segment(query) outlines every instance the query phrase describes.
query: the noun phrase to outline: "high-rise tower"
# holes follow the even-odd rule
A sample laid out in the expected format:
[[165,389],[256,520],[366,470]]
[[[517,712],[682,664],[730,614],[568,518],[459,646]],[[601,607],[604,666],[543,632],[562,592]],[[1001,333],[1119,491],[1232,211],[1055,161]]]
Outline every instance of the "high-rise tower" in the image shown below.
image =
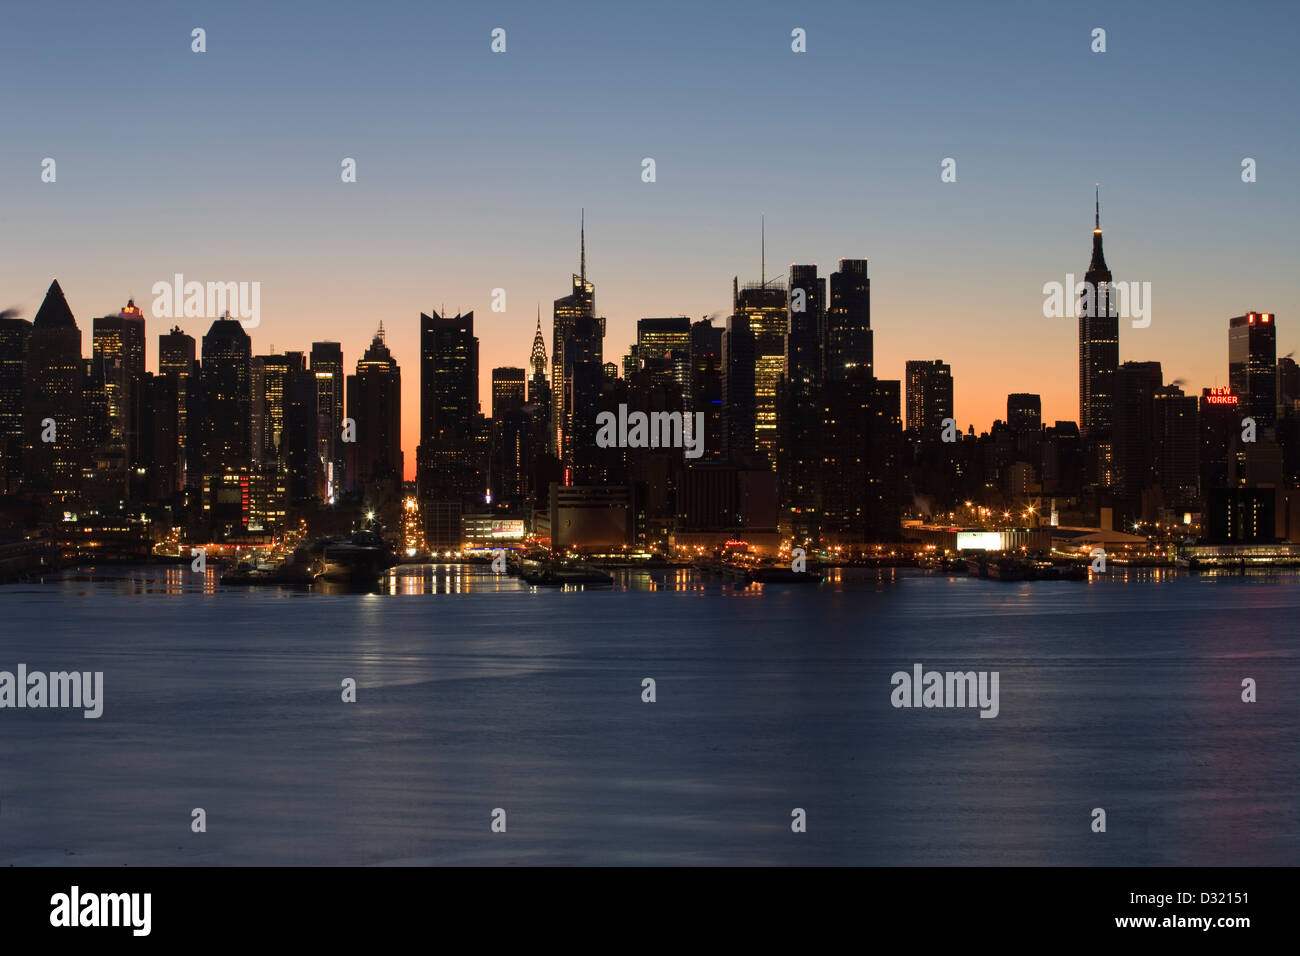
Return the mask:
[[581,483],[589,458],[594,456],[597,406],[603,375],[603,343],[605,319],[594,314],[594,285],[587,280],[585,269],[585,211],[580,231],[580,273],[572,276],[571,294],[554,301],[552,368],[552,423],[554,453],[568,470],[570,483]]
[[1119,364],[1119,322],[1112,284],[1112,275],[1104,259],[1099,213],[1099,191],[1096,198],[1092,257],[1085,277],[1086,287],[1079,306],[1079,423],[1082,431],[1091,437],[1105,439],[1114,424],[1115,375]]
[[27,351],[23,410],[24,420],[24,470],[26,478],[33,489],[48,494],[57,502],[73,498],[80,487],[84,450],[83,389],[87,369],[81,353],[81,335],[58,281],[54,279],[34,320]]
[[22,474],[23,418],[24,377],[27,351],[33,327],[30,320],[0,314],[0,495],[18,488]]
[[1249,312],[1229,320],[1229,379],[1233,392],[1240,397],[1243,415],[1253,417],[1260,427],[1269,427],[1276,424],[1277,396],[1276,319],[1273,313]]

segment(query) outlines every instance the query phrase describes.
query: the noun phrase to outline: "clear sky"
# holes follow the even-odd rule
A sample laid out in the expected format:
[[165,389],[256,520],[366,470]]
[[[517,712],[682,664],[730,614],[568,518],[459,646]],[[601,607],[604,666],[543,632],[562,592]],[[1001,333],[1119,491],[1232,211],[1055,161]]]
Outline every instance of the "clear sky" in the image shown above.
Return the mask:
[[[350,370],[381,319],[404,376],[403,441],[410,473],[418,434],[418,313],[431,307],[475,311],[485,411],[493,366],[526,366],[539,301],[550,351],[550,308],[577,269],[579,208],[586,207],[588,274],[608,325],[605,360],[621,359],[642,316],[727,314],[733,278],[758,279],[760,214],[766,214],[768,273],[810,261],[828,275],[841,257],[870,259],[877,376],[900,379],[906,359],[942,358],[953,366],[957,423],[982,430],[1004,414],[1007,392],[1041,392],[1046,420],[1077,418],[1077,321],[1043,318],[1042,284],[1085,272],[1090,254],[1094,181],[1101,181],[1106,257],[1116,280],[1152,283],[1152,325],[1121,329],[1121,360],[1158,360],[1191,390],[1227,381],[1227,318],[1253,309],[1278,313],[1280,355],[1300,348],[1297,38],[1300,9],[1295,3],[550,3],[221,3],[28,3],[7,5],[0,17],[3,146],[0,150],[0,305],[33,315],[51,278],[59,277],[88,344],[92,317],[116,311],[132,294],[148,314],[152,285],[180,271],[187,279],[261,282],[262,324],[252,332],[255,353],[309,348],[313,340],[341,340]],[[171,322],[150,321],[149,368],[156,366],[156,338]],[[357,159],[357,183],[341,182],[342,158]],[[1242,158],[1256,159],[1258,182],[1241,182]],[[206,29],[207,53],[191,52],[192,28]],[[939,181],[943,158],[956,159],[957,182]],[[807,30],[807,53],[791,52],[793,28]],[[642,158],[655,158],[657,182],[641,182]],[[506,29],[506,53],[489,50],[494,27]],[[43,158],[57,160],[57,182],[41,182]],[[492,289],[506,289],[506,313],[490,311]],[[1093,28],[1105,28],[1107,52],[1091,53]],[[198,339],[206,322],[178,321]]]

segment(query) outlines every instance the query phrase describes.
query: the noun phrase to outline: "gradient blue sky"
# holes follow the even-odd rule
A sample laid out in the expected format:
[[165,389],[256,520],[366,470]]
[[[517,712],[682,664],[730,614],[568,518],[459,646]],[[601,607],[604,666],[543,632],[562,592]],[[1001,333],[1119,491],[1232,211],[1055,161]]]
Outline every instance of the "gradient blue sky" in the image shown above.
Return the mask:
[[[878,376],[900,378],[907,358],[944,358],[954,369],[958,424],[983,429],[1003,414],[1008,391],[1042,392],[1047,420],[1077,417],[1076,322],[1042,317],[1042,285],[1088,266],[1094,181],[1100,181],[1107,257],[1116,279],[1152,282],[1152,327],[1121,330],[1121,359],[1156,360],[1191,389],[1226,381],[1227,317],[1253,309],[1279,313],[1279,354],[1299,348],[1296,40],[1300,19],[1296,4],[802,3],[485,4],[215,3],[9,4],[1,15],[4,144],[0,151],[0,303],[33,314],[51,277],[60,278],[89,348],[90,321],[134,297],[147,311],[153,282],[171,277],[262,282],[262,323],[253,333],[255,351],[307,349],[313,339],[341,340],[350,368],[382,319],[404,375],[406,453],[413,464],[418,406],[418,312],[434,307],[475,310],[485,409],[492,366],[526,364],[538,301],[550,349],[550,306],[577,267],[578,209],[586,206],[589,274],[608,325],[606,360],[620,359],[641,316],[727,313],[733,276],[758,278],[760,213],[767,217],[769,272],[812,261],[829,275],[839,257],[870,258]],[[357,158],[358,183],[340,183],[342,157]],[[940,160],[957,159],[957,183],[939,182]],[[506,28],[508,52],[490,53],[490,30]],[[1090,31],[1106,28],[1108,53],[1090,53]],[[39,181],[44,156],[57,159],[58,183]],[[207,29],[207,53],[190,52],[192,27]],[[1241,183],[1240,161],[1257,159],[1258,183]],[[807,30],[808,53],[790,52],[792,28]],[[489,311],[494,287],[507,289],[507,313]],[[151,367],[167,321],[149,326]],[[656,158],[658,182],[640,181],[644,156]],[[197,339],[206,323],[180,321]]]

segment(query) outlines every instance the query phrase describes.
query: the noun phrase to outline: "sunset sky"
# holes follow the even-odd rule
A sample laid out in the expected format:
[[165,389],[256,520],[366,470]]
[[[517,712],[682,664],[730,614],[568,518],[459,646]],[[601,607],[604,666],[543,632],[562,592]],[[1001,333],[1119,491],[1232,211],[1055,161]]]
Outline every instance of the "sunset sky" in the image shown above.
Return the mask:
[[[433,4],[314,3],[309,16],[268,3],[11,5],[2,16],[4,149],[0,150],[0,305],[32,317],[51,278],[59,277],[89,350],[91,320],[135,298],[148,314],[153,283],[171,278],[262,283],[262,315],[253,351],[309,350],[312,340],[340,340],[350,370],[382,319],[403,374],[406,470],[413,475],[418,416],[418,314],[431,308],[475,311],[485,412],[493,366],[526,366],[539,302],[549,352],[551,306],[577,270],[579,209],[586,207],[588,274],[608,325],[605,360],[622,359],[641,316],[727,315],[733,277],[759,278],[759,215],[766,215],[768,274],[811,261],[828,275],[841,257],[870,259],[877,376],[901,379],[905,360],[942,358],[953,366],[957,423],[983,430],[1004,414],[1007,392],[1041,392],[1045,420],[1077,418],[1077,322],[1043,317],[1043,284],[1085,271],[1090,256],[1094,182],[1100,181],[1106,256],[1116,280],[1152,283],[1151,327],[1121,326],[1121,360],[1157,360],[1190,390],[1227,382],[1227,318],[1253,309],[1278,313],[1278,354],[1300,350],[1300,201],[1294,48],[1300,17],[1294,4],[1043,5],[897,4],[486,4],[450,11]],[[157,337],[171,322],[150,322],[148,367],[156,368]],[[340,182],[343,157],[357,159],[358,183]],[[489,52],[492,28],[507,30],[507,53]],[[1107,30],[1107,53],[1090,52],[1092,28]],[[943,158],[957,160],[957,183],[939,181]],[[191,53],[192,28],[206,29],[207,53]],[[656,159],[657,183],[641,182],[642,157]],[[1256,159],[1258,182],[1241,182],[1242,158]],[[807,53],[791,52],[793,28],[807,30]],[[57,183],[41,182],[43,158],[57,160]],[[489,310],[495,287],[507,290],[507,312]],[[178,320],[197,340],[208,323]]]

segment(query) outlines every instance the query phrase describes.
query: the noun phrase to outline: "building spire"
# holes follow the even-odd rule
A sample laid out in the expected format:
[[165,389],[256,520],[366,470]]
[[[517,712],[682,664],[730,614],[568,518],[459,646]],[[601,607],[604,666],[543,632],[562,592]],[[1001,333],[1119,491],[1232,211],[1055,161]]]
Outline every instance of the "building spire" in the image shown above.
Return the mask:
[[1093,249],[1088,271],[1085,276],[1086,281],[1096,284],[1100,282],[1111,283],[1112,275],[1105,262],[1102,244],[1102,231],[1099,224],[1099,185],[1098,183],[1095,196],[1095,225],[1093,235]]
[[765,286],[765,215],[761,214],[761,271],[760,275],[761,285]]
[[580,230],[580,277],[585,286],[585,208],[581,209]]
[[545,377],[546,356],[545,345],[540,325],[540,302],[537,307],[538,314],[536,329],[530,357],[530,363],[535,376]]

